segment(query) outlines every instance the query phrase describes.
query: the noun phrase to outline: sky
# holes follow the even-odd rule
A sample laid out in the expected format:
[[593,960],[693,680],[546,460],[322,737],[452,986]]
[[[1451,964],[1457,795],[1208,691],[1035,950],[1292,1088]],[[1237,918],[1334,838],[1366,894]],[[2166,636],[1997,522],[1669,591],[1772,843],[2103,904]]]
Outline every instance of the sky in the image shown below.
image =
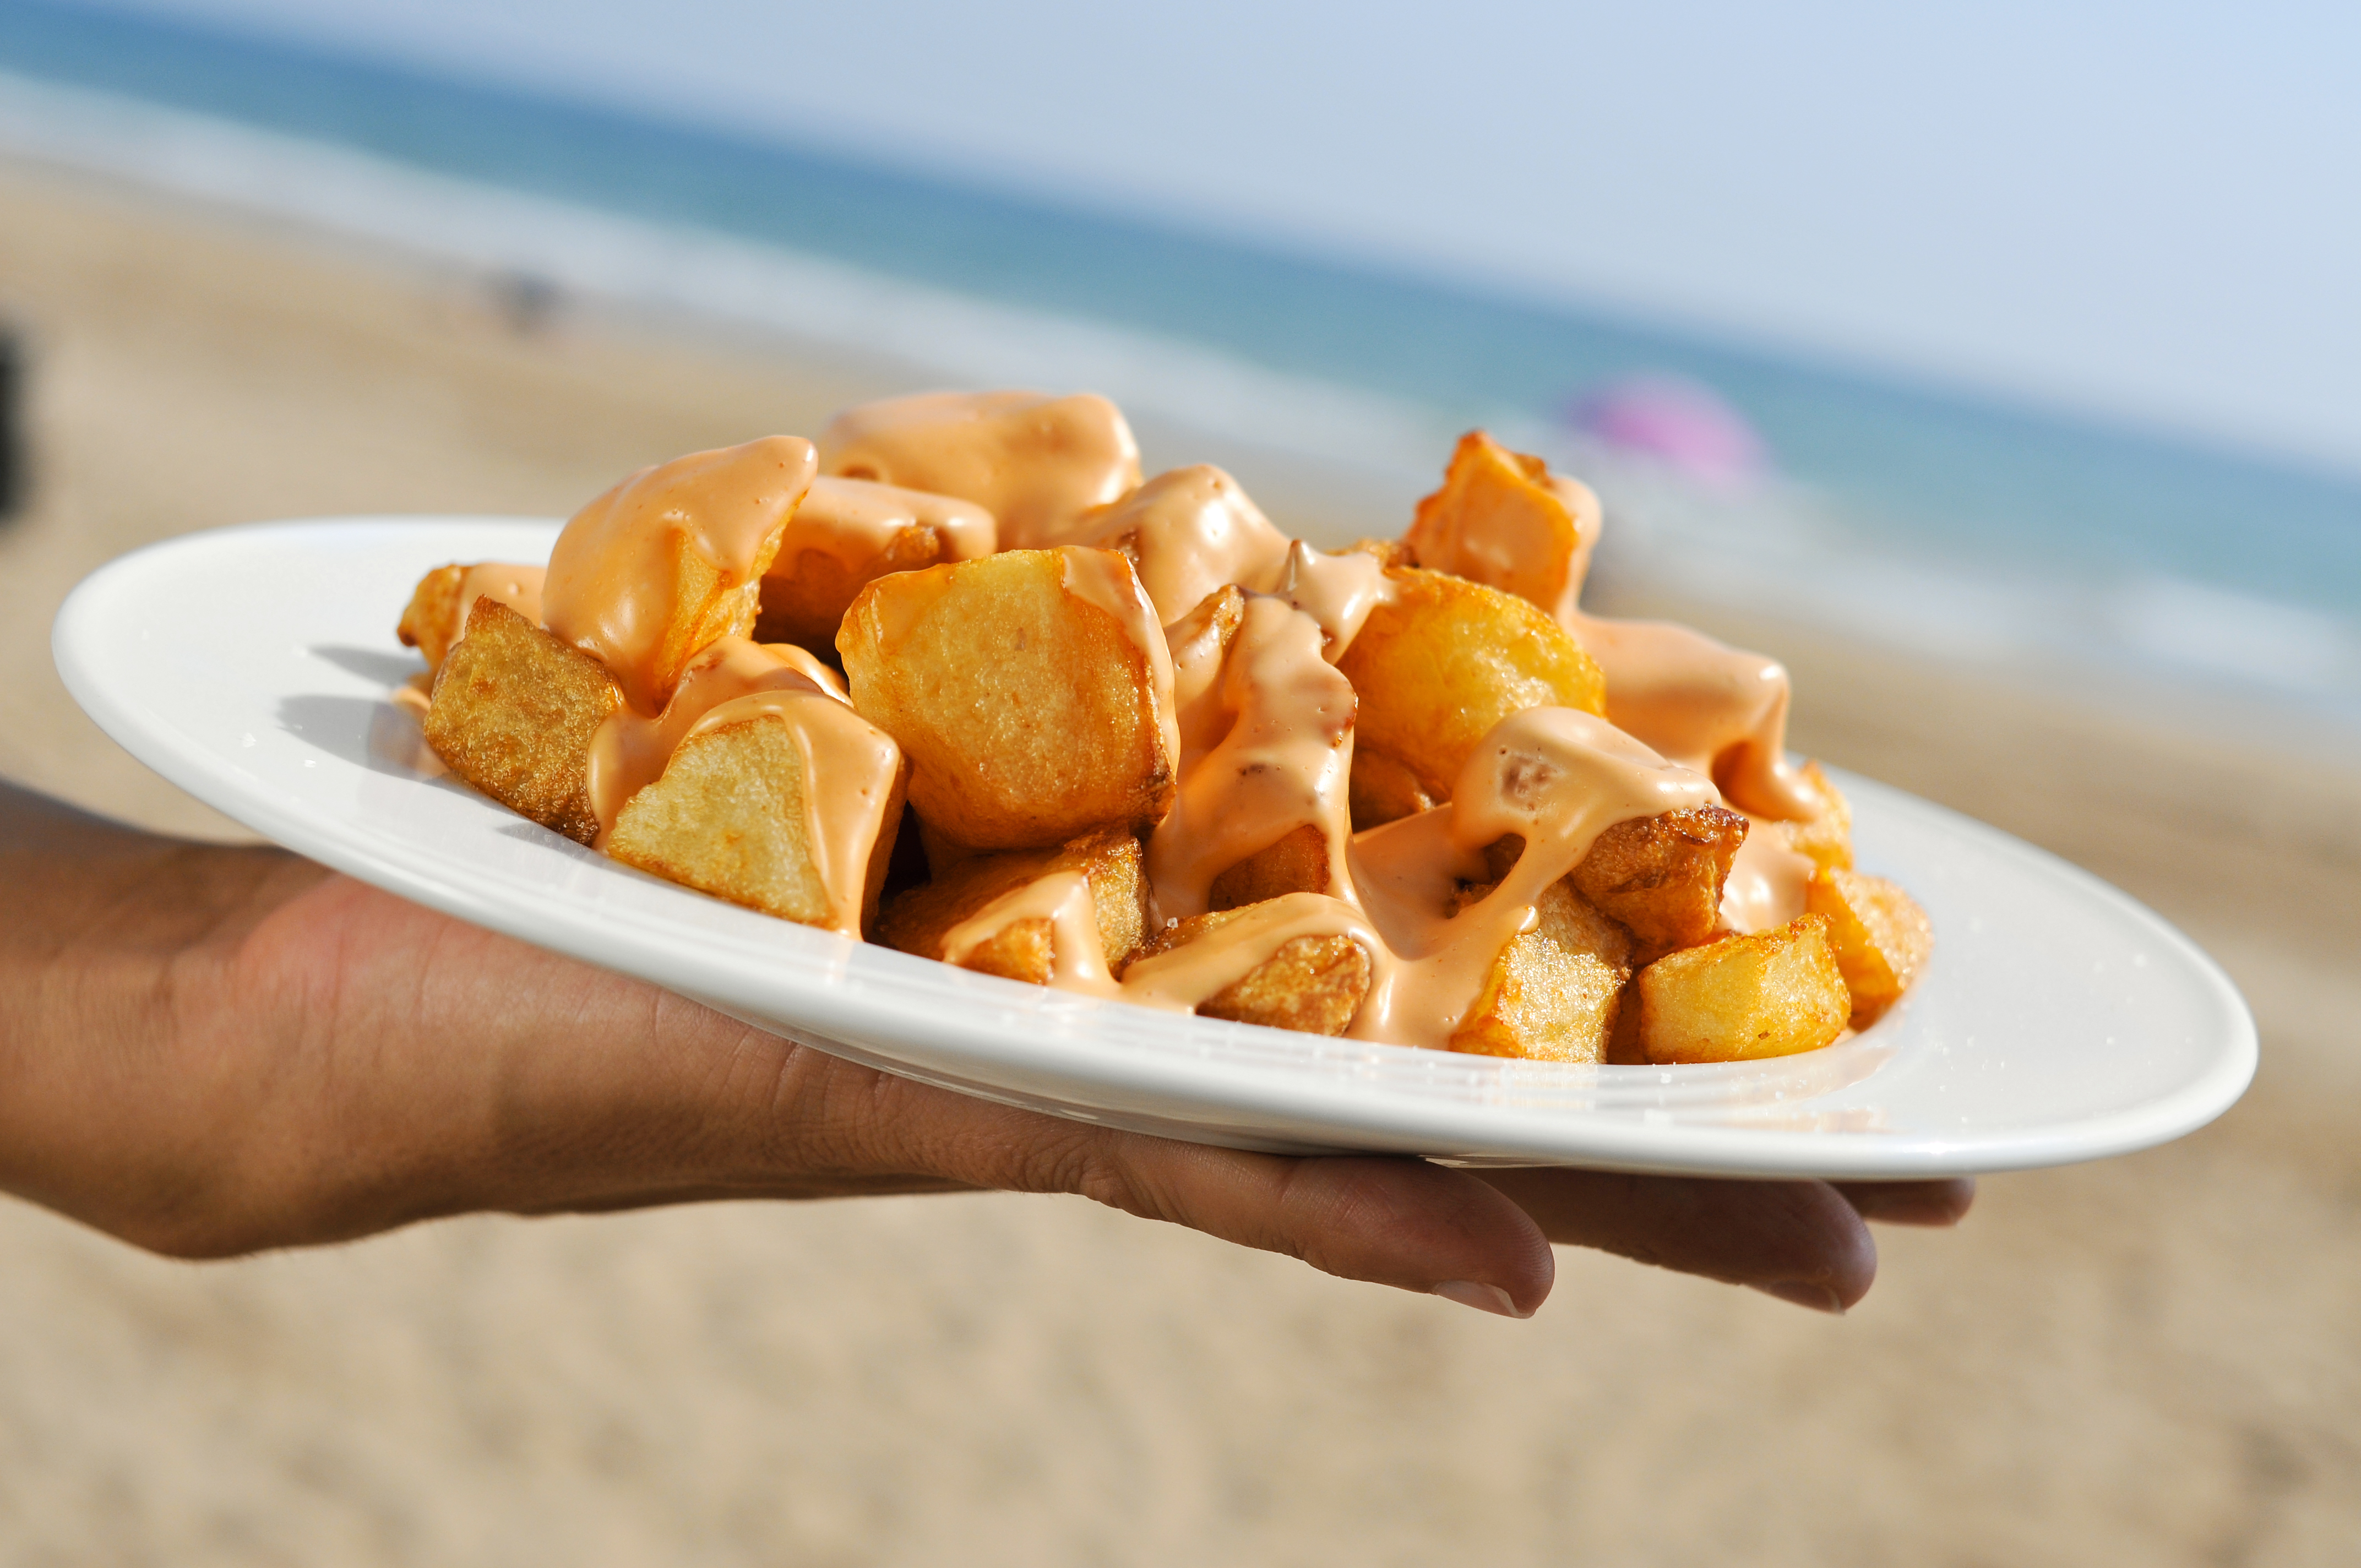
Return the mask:
[[1449,6],[1217,0],[1154,6],[1057,0],[820,5],[769,0],[115,0],[118,5],[336,47],[709,126],[883,156],[1015,190],[1657,321],[2361,473],[2361,7],[2323,5],[1875,4],[1856,0],[1602,5],[1466,0]]

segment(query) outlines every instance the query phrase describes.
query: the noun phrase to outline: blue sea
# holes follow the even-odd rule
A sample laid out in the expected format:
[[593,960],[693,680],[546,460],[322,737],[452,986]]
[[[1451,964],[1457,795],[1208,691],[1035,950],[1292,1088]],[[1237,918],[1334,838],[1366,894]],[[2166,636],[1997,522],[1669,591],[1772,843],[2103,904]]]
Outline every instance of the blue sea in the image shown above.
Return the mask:
[[[1735,600],[1773,591],[1813,618],[1949,654],[2185,676],[2225,696],[2259,695],[2349,727],[2361,723],[2361,478],[1745,347],[1610,313],[1534,303],[1422,277],[1049,203],[826,148],[759,141],[246,36],[74,6],[0,0],[0,154],[78,164],[512,274],[888,353],[949,380],[1087,384],[1181,418],[1382,469],[1433,473],[1455,431],[1481,422],[1593,475],[1630,533],[1625,558],[1637,571],[1704,556],[1717,564],[1696,586]],[[1587,435],[1568,415],[1605,389],[1666,378],[1720,400],[1768,452],[1768,476],[1742,486],[1706,484]]]

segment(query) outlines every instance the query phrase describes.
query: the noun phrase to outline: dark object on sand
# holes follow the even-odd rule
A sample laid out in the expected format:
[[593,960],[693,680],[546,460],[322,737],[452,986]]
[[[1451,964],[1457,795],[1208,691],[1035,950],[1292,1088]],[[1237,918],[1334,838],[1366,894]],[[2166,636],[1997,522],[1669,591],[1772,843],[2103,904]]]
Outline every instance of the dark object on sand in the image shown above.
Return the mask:
[[0,522],[13,518],[25,501],[27,486],[26,393],[26,354],[20,334],[0,323]]
[[522,335],[535,335],[552,325],[564,302],[562,291],[556,282],[536,274],[521,271],[507,271],[491,278],[489,287],[495,308],[511,330]]

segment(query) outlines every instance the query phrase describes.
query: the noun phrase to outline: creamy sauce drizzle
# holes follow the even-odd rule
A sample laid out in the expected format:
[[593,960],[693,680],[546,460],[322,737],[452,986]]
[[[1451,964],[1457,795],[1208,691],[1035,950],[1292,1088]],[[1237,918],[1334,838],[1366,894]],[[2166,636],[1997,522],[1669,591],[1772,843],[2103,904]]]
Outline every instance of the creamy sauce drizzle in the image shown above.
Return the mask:
[[1059,989],[1108,998],[1123,994],[1110,971],[1097,922],[1095,902],[1087,877],[1081,872],[1052,872],[1001,896],[945,933],[943,961],[962,965],[975,948],[1012,925],[1029,920],[1047,920],[1051,929],[1052,977],[1048,984]]
[[1784,927],[1806,912],[1806,891],[1816,869],[1813,860],[1790,849],[1774,823],[1760,818],[1750,818],[1750,829],[1733,860],[1719,907],[1722,923],[1738,933],[1752,933]]
[[1211,465],[1197,465],[1161,473],[1113,505],[1097,510],[1085,521],[1091,543],[1128,552],[1162,622],[1175,624],[1216,589],[1234,584],[1248,593],[1274,595],[1312,617],[1322,629],[1325,656],[1333,663],[1389,590],[1380,562],[1360,552],[1333,555],[1290,538],[1274,526],[1227,473]]
[[1377,557],[1358,551],[1333,555],[1298,541],[1293,542],[1274,594],[1312,618],[1322,630],[1323,657],[1333,664],[1342,656],[1378,605],[1388,600],[1396,588]]
[[972,502],[887,484],[821,474],[814,478],[791,519],[770,573],[789,572],[802,556],[813,553],[830,558],[853,576],[872,569],[903,531],[921,527],[930,530],[940,543],[940,561],[965,561],[992,554],[997,546],[996,526],[991,513]]
[[1113,505],[1096,510],[1086,521],[1090,542],[1109,549],[1127,542],[1143,586],[1166,625],[1178,620],[1211,592],[1232,583],[1250,592],[1274,592],[1286,565],[1291,541],[1266,518],[1227,473],[1211,465],[1197,465],[1161,473]]
[[718,640],[692,660],[661,716],[651,718],[623,706],[609,716],[593,736],[588,760],[587,790],[599,826],[598,846],[602,848],[630,797],[657,780],[681,741],[715,708],[753,693],[767,690],[811,690],[845,703],[848,699],[835,673],[804,650],[788,644],[761,644],[735,637]]
[[829,475],[868,479],[975,502],[997,521],[1000,548],[1039,548],[1077,541],[1083,514],[1132,490],[1141,481],[1137,442],[1119,411],[1109,400],[1088,393],[1059,399],[1023,390],[980,393],[930,393],[863,404],[839,415],[819,436],[820,465]]
[[1360,910],[1339,900],[1311,893],[1294,893],[1247,906],[1213,932],[1173,948],[1136,960],[1126,970],[1119,993],[1126,1001],[1177,1011],[1190,1011],[1246,977],[1290,941],[1305,937],[1347,936],[1358,943],[1370,959],[1373,971],[1372,1003],[1380,992],[1392,962],[1376,928]]
[[389,698],[396,708],[409,714],[423,724],[431,707],[433,675],[427,672],[419,672],[393,688]]
[[1807,779],[1787,761],[1784,731],[1791,691],[1787,673],[1777,661],[1729,647],[1688,628],[1673,623],[1614,620],[1575,612],[1560,615],[1568,630],[1598,664],[1606,679],[1608,719],[1665,756],[1713,776],[1734,806],[1749,813],[1783,819],[1809,820],[1826,808]]
[[[1712,803],[1717,797],[1709,780],[1659,757],[1599,718],[1568,708],[1535,708],[1505,720],[1462,772],[1452,803],[1361,834],[1350,845],[1360,907],[1337,897],[1299,892],[1246,907],[1235,919],[1177,948],[1136,961],[1124,974],[1120,995],[1149,1004],[1192,1008],[1244,977],[1295,938],[1342,935],[1358,942],[1371,959],[1371,989],[1346,1033],[1355,1038],[1433,1047],[1447,1045],[1505,946],[1537,924],[1543,891],[1576,866],[1601,831],[1620,821]],[[1490,894],[1454,913],[1462,883],[1488,880],[1484,849],[1510,833],[1524,839],[1525,850]]]
[[775,556],[782,532],[815,475],[813,444],[797,437],[772,436],[736,447],[690,455],[633,475],[574,517],[555,543],[544,588],[544,622],[553,633],[598,657],[614,675],[631,705],[645,715],[659,714],[669,698],[682,637],[683,598],[695,588],[683,581],[684,553],[699,558],[714,576],[713,595],[744,598],[737,630],[751,626],[759,579]]
[[1358,701],[1350,684],[1322,658],[1323,630],[1316,621],[1277,598],[1258,596],[1246,600],[1243,619],[1225,657],[1209,656],[1202,636],[1191,641],[1185,680],[1175,675],[1181,764],[1175,806],[1148,844],[1147,866],[1161,915],[1183,918],[1206,912],[1212,883],[1223,872],[1306,823],[1318,828],[1328,844],[1328,895],[1347,904],[1356,902],[1348,869],[1350,738]]
[[[1504,719],[1462,769],[1449,804],[1359,835],[1353,847],[1362,897],[1397,959],[1381,972],[1350,1033],[1356,1037],[1422,1046],[1443,1046],[1458,1025],[1502,948],[1535,924],[1541,894],[1581,861],[1600,832],[1620,821],[1710,804],[1717,798],[1710,781],[1654,753],[1603,719],[1569,708],[1539,707]],[[1460,881],[1484,877],[1483,849],[1511,833],[1524,839],[1524,851],[1489,894],[1455,914],[1451,906]]]
[[543,598],[545,567],[503,563],[482,563],[472,566],[462,576],[456,600],[458,624],[451,629],[448,641],[456,642],[463,634],[467,617],[478,598],[489,597],[499,600],[535,625],[543,623]]
[[1165,756],[1177,761],[1181,753],[1174,706],[1174,669],[1159,616],[1129,562],[1121,555],[1106,550],[1071,546],[1059,550],[1065,565],[1065,586],[1069,593],[1105,611],[1118,621],[1127,638],[1139,649],[1147,663],[1153,697],[1162,733]]

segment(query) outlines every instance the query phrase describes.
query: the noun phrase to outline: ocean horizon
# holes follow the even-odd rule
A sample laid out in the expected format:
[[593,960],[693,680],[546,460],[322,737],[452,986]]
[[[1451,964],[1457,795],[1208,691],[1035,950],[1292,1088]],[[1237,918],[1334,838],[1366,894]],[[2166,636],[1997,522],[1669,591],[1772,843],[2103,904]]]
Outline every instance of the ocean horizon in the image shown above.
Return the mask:
[[[209,28],[29,0],[0,0],[0,156],[78,169],[465,266],[540,297],[604,300],[716,321],[887,360],[944,383],[1089,387],[1177,422],[1359,470],[1389,496],[1429,486],[1456,433],[1479,424],[1594,481],[1609,502],[1614,569],[1730,604],[1775,601],[1790,618],[1950,658],[2191,682],[2231,701],[2257,697],[2361,730],[2361,477],[1825,363],[1602,312],[1591,313],[996,191],[831,148],[786,146]],[[1727,473],[1642,440],[1600,411],[1668,396],[1724,422],[1741,461]]]

